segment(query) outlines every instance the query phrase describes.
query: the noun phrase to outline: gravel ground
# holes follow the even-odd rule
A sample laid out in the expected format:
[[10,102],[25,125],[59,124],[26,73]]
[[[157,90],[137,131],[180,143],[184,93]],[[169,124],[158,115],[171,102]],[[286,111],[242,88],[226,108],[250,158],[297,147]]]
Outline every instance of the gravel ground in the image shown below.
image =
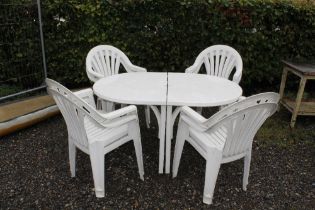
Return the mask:
[[[222,165],[216,185],[214,196],[213,205],[208,206],[202,203],[202,195],[204,180],[205,161],[190,145],[185,145],[178,176],[173,180],[170,175],[158,175],[158,144],[156,123],[149,129],[145,129],[144,120],[141,120],[141,128],[145,173],[145,181],[139,179],[133,144],[130,142],[108,154],[105,161],[106,175],[106,198],[95,198],[92,175],[89,157],[82,152],[78,152],[77,161],[77,173],[75,178],[71,178],[68,161],[67,132],[63,119],[60,115],[1,139],[0,144],[0,209],[7,209],[315,209],[315,158],[314,147],[303,141],[299,141],[288,147],[282,147],[275,144],[261,144],[259,140],[254,141],[252,161],[248,189],[246,192],[242,191],[242,160]],[[314,136],[310,135],[306,137],[314,143]]]

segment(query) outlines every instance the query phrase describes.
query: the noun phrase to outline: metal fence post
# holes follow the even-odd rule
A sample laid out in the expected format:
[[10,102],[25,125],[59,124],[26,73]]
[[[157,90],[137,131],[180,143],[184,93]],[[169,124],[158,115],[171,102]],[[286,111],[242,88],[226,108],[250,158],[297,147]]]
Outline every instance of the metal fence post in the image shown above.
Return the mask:
[[40,33],[41,44],[42,52],[43,67],[44,73],[44,79],[48,78],[47,77],[47,72],[46,61],[45,52],[44,39],[42,25],[42,20],[41,5],[40,0],[37,0],[38,10],[39,25]]
[[[47,77],[47,69],[43,29],[43,25],[41,7],[41,0],[28,2],[10,1],[0,1],[0,26],[1,30],[0,37],[0,70],[1,74],[0,81],[0,103],[5,102],[21,95],[33,93],[42,89],[46,88],[45,80]],[[32,50],[27,48],[29,43],[31,43]],[[34,53],[31,56],[26,54],[30,52]],[[32,32],[34,32],[40,36],[34,36]],[[16,29],[19,33],[13,33]]]

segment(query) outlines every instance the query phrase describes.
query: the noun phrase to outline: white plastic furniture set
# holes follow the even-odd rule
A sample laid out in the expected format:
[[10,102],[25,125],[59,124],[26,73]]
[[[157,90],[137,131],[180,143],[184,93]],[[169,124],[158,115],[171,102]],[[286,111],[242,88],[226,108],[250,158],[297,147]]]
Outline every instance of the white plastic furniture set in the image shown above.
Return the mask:
[[[164,159],[165,156],[165,173],[170,173],[170,164],[171,142],[174,122],[180,110],[180,106],[192,106],[205,107],[225,105],[236,101],[242,95],[242,89],[235,83],[231,81],[213,76],[197,74],[171,73],[129,73],[116,75],[102,79],[96,82],[93,87],[94,93],[100,98],[110,101],[121,103],[140,105],[150,105],[157,119],[159,127],[159,137],[160,141],[159,158],[159,173],[163,173]],[[111,88],[111,91],[105,91]]]
[[[75,162],[76,148],[90,155],[96,196],[101,197],[105,196],[104,173],[104,155],[128,141],[133,140],[135,148],[140,177],[143,181],[144,174],[140,131],[136,105],[146,105],[146,120],[148,128],[150,121],[150,107],[158,120],[160,145],[159,152],[159,173],[163,173],[165,160],[165,173],[170,173],[171,140],[173,136],[173,126],[176,118],[181,112],[177,133],[173,164],[173,177],[176,177],[185,140],[189,143],[207,160],[203,202],[207,204],[212,204],[213,193],[219,169],[221,164],[244,158],[243,188],[245,191],[248,181],[252,142],[257,131],[267,118],[276,110],[279,99],[278,93],[265,93],[246,98],[242,96],[242,88],[238,85],[242,74],[242,61],[240,55],[231,47],[220,45],[209,47],[200,53],[193,66],[186,69],[186,73],[161,73],[147,72],[144,68],[133,65],[124,53],[115,47],[106,45],[101,45],[92,49],[88,54],[86,61],[87,73],[90,80],[95,83],[92,89],[86,89],[74,93],[53,80],[47,79],[47,90],[54,98],[66,122],[68,132],[69,154],[71,175],[75,177]],[[208,119],[207,119],[187,106],[197,107],[198,111],[203,107],[224,106],[221,110]],[[196,74],[203,64],[208,74]],[[122,109],[114,110],[114,103],[124,104]],[[126,69],[127,73],[119,74],[120,64]],[[234,69],[233,81],[227,80]],[[97,96],[97,104],[95,104],[93,93]]]

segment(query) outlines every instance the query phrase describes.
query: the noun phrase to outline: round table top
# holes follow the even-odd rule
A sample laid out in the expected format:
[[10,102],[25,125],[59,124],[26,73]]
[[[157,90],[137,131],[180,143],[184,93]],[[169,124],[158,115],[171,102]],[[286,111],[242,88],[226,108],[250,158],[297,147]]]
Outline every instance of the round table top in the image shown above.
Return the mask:
[[135,72],[133,73],[126,73],[118,74],[100,79],[93,86],[93,90],[96,95],[101,98],[110,101],[126,104],[151,105],[166,105],[167,81],[167,73],[143,72]]
[[94,84],[93,89],[96,95],[101,98],[110,101],[127,104],[148,105],[164,105],[181,106],[185,105],[190,106],[198,106],[202,107],[226,105],[235,101],[242,95],[242,88],[237,84],[224,78],[202,74],[174,73],[139,72],[137,73],[127,73],[119,74],[103,78],[99,80]]
[[168,98],[167,105],[182,106],[184,105],[189,106],[202,107],[219,106],[229,104],[236,101],[242,94],[242,88],[236,83],[227,79],[215,76],[212,76],[204,74],[180,73],[168,73]]

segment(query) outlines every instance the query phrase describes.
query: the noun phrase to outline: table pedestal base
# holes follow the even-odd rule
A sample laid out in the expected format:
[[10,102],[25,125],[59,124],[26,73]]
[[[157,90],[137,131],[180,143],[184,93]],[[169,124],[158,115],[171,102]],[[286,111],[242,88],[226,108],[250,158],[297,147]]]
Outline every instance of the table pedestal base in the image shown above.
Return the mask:
[[168,174],[170,173],[171,151],[171,140],[173,137],[173,128],[176,118],[178,115],[180,111],[180,107],[177,107],[173,112],[173,106],[164,106],[162,105],[160,111],[157,106],[150,106],[150,107],[153,111],[156,117],[158,122],[159,132],[160,145],[159,148],[159,172],[161,175],[164,171],[163,172],[164,166],[164,156],[165,158],[165,173]]

